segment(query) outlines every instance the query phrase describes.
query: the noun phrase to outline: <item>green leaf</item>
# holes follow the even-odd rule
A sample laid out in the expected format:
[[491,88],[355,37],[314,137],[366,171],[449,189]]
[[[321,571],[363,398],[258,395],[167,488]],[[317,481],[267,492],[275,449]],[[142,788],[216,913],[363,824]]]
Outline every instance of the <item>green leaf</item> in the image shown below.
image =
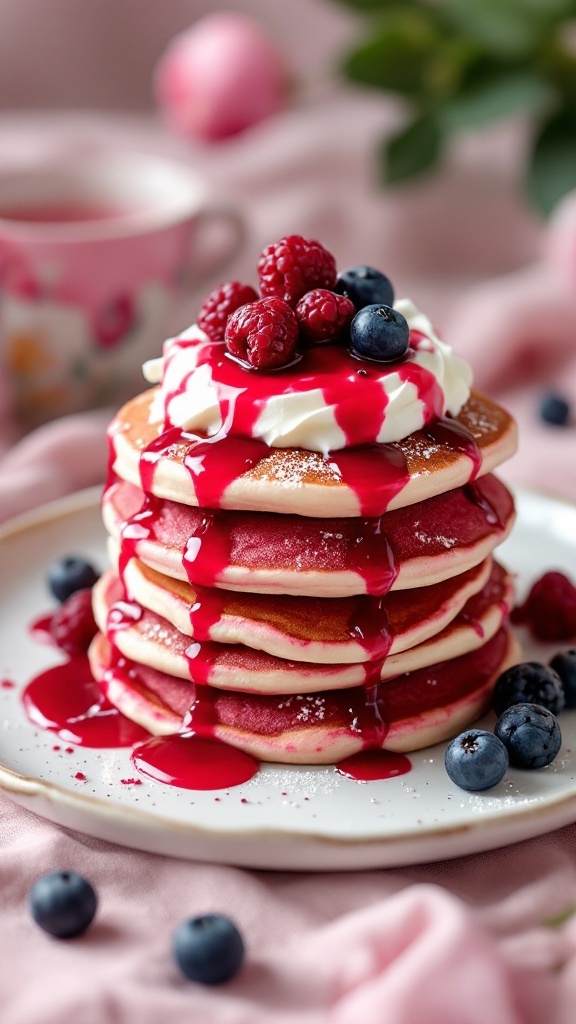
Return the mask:
[[536,17],[543,23],[555,23],[559,19],[576,15],[576,5],[575,0],[507,0],[511,5],[517,8],[525,15]]
[[435,48],[434,53],[428,63],[426,71],[426,95],[428,99],[433,98],[437,102],[461,92],[466,86],[469,80],[477,75],[478,71],[486,64],[485,54],[474,42],[461,36],[455,36],[442,39]]
[[[498,0],[483,6],[478,0],[440,0],[436,7],[459,11],[464,8],[487,6],[498,10],[498,14],[505,15],[507,23],[510,16],[516,18],[536,17],[542,21],[555,22],[558,18],[576,15],[576,5],[575,0]],[[338,0],[342,5],[361,11],[369,11],[387,10],[393,7],[404,6],[410,3],[423,7],[427,6],[424,0]]]
[[559,33],[558,38],[551,38],[545,41],[538,58],[539,66],[544,74],[558,89],[564,97],[564,105],[569,106],[576,104],[576,57]]
[[561,927],[576,914],[576,906],[572,906],[548,918],[544,919],[543,924],[548,927],[553,928]]
[[384,181],[389,184],[417,176],[437,165],[442,150],[443,136],[437,120],[434,115],[426,114],[412,121],[407,127],[386,140],[383,147],[384,169]]
[[489,52],[502,57],[520,57],[526,55],[536,48],[540,40],[541,18],[531,17],[525,3],[512,0],[443,0],[442,7],[449,16],[455,28],[483,45]]
[[529,72],[512,74],[499,74],[483,84],[461,93],[444,106],[442,117],[443,123],[448,131],[476,128],[495,120],[523,113],[540,113],[552,107],[558,99],[556,91],[546,82],[535,74]]
[[345,58],[343,69],[349,78],[362,84],[397,92],[404,95],[418,95],[424,91],[424,86],[427,62],[433,54],[439,38],[438,33],[426,11],[406,10],[393,12],[376,24],[370,37],[356,50]]
[[399,6],[399,0],[337,0],[342,4],[355,10],[371,13],[377,11],[382,11]]
[[560,199],[568,192],[576,187],[576,112],[572,110],[563,110],[550,118],[545,124],[535,142],[528,171],[527,183],[529,192],[537,205],[545,214],[549,214]]

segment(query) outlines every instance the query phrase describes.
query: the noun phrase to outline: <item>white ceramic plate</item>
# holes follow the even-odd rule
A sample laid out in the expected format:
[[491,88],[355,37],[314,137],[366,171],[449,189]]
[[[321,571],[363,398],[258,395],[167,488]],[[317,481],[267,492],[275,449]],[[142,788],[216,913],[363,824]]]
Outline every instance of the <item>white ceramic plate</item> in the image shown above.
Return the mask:
[[[31,640],[26,629],[34,617],[48,610],[51,603],[45,584],[45,569],[52,557],[79,552],[105,566],[104,533],[100,521],[97,492],[79,494],[22,518],[0,531],[0,679],[17,685],[0,687],[0,787],[16,802],[57,823],[127,846],[168,855],[260,868],[300,870],[341,870],[414,864],[492,849],[549,831],[576,820],[576,711],[561,716],[564,743],[556,763],[538,772],[509,771],[503,783],[483,794],[469,794],[452,785],[443,768],[443,745],[412,754],[412,772],[388,781],[360,784],[344,778],[328,767],[263,766],[257,776],[245,785],[220,792],[194,792],[170,788],[142,777],[139,785],[123,785],[120,780],[137,776],[126,750],[94,750],[77,747],[69,754],[54,735],[31,726],[21,708],[19,694],[31,676],[58,660],[58,653]],[[518,524],[501,551],[504,562],[517,573],[519,594],[543,571],[557,567],[576,576],[576,507],[548,496],[522,490],[518,493]],[[527,646],[526,655],[549,658],[551,651]],[[86,781],[75,780],[76,771],[84,773]]]

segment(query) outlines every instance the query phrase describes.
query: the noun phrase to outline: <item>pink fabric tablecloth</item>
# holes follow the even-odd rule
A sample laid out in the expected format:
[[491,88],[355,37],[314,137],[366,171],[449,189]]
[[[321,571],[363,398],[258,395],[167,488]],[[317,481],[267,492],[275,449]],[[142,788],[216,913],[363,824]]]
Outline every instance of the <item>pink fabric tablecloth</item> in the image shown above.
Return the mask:
[[[1,799],[0,872],[2,883],[0,982],[1,1024],[188,1024],[397,1024],[573,1024],[576,995],[576,922],[549,923],[576,907],[575,827],[500,851],[425,867],[335,875],[275,874],[175,861],[127,850],[60,829]],[[540,423],[535,412],[541,389],[556,383],[574,393],[576,378],[575,334],[554,328],[554,359],[534,358],[534,347],[544,343],[550,321],[540,309],[527,318],[538,336],[514,312],[543,292],[540,271],[513,270],[538,254],[539,227],[516,197],[513,162],[506,138],[497,138],[488,160],[485,146],[465,149],[441,179],[391,197],[370,191],[369,157],[375,133],[384,120],[378,104],[351,97],[290,113],[212,156],[199,155],[221,192],[242,203],[250,219],[250,242],[235,268],[235,276],[252,278],[255,255],[264,243],[291,230],[320,238],[346,263],[366,262],[382,266],[430,313],[475,365],[478,383],[504,399],[519,415],[523,443],[507,474],[576,497],[576,449],[573,430],[555,430]],[[0,521],[43,501],[104,479],[106,410],[50,424],[12,446],[16,429],[6,418],[0,432]],[[219,990],[205,990],[181,979],[170,958],[170,930],[186,915],[211,910],[229,913],[243,929],[248,951],[247,964],[238,978]],[[92,929],[83,938],[65,943],[49,939],[32,924],[26,905],[29,888],[38,875],[58,867],[76,870],[90,878],[100,894],[100,912]],[[483,276],[512,269],[495,307],[496,288],[470,293],[459,309],[454,298]],[[545,291],[557,325],[559,309],[574,325],[573,299],[555,296],[553,280]],[[477,331],[477,308],[500,310]],[[494,244],[495,223],[502,243]]]

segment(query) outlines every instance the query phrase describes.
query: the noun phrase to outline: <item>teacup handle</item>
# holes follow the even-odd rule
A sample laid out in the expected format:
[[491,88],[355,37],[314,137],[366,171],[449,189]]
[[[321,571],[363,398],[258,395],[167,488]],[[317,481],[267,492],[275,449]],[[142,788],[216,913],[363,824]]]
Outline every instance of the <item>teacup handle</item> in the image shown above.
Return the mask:
[[[195,218],[193,236],[186,268],[190,286],[194,289],[201,287],[214,275],[229,265],[240,251],[245,241],[247,233],[245,219],[231,206],[214,204],[199,211]],[[223,235],[218,241],[210,243],[210,235]]]

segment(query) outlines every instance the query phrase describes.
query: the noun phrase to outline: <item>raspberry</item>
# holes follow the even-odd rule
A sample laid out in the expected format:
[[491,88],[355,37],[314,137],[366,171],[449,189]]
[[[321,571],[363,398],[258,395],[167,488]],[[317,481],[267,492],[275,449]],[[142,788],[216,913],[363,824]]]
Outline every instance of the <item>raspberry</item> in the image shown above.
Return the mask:
[[248,285],[244,285],[236,281],[224,284],[210,293],[201,306],[197,319],[197,324],[208,336],[212,342],[224,342],[226,324],[228,317],[241,306],[258,300],[258,295],[254,288]]
[[258,369],[270,369],[279,367],[291,362],[295,355],[298,338],[298,325],[293,311],[287,303],[278,298],[266,298],[242,306],[231,315],[227,322],[225,337],[227,348],[231,354]]
[[559,572],[548,572],[535,582],[531,589],[524,605],[514,610],[512,620],[517,623],[525,623],[537,639],[554,641],[569,640],[576,637],[576,588],[566,576]]
[[57,646],[71,655],[85,653],[97,632],[97,628],[92,609],[92,589],[81,589],[72,594],[53,615],[50,624],[50,633]]
[[296,305],[295,312],[300,328],[300,337],[310,345],[334,341],[341,337],[349,325],[356,312],[355,306],[349,298],[325,289],[315,289],[306,293]]
[[336,266],[334,258],[319,242],[305,239],[298,235],[289,235],[266,247],[259,258],[258,269],[261,293],[264,296],[278,296],[293,306],[308,291],[318,288],[333,289],[336,281]]

